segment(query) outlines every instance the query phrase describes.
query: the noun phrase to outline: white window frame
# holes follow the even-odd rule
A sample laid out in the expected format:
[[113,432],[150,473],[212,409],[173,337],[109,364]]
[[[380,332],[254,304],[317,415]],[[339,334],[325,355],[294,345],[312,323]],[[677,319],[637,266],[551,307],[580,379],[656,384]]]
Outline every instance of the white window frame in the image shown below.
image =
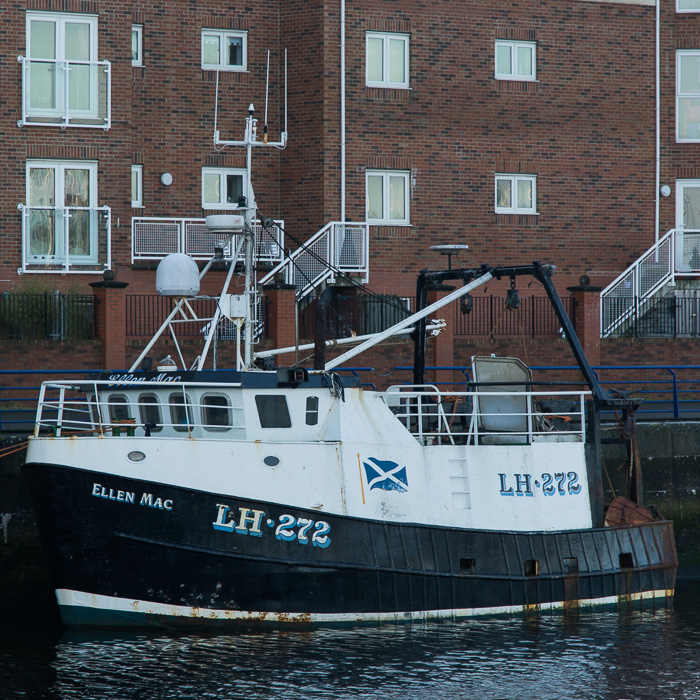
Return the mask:
[[[409,89],[409,63],[410,35],[390,32],[380,32],[368,31],[366,34],[366,50],[365,54],[366,76],[366,85],[370,87],[379,87],[399,89]],[[389,41],[400,41],[404,43],[404,73],[405,79],[401,81],[392,82],[390,78],[390,58]],[[384,77],[382,81],[370,80],[369,45],[370,39],[380,39],[383,41],[382,62],[382,73]]]
[[695,108],[700,109],[700,75],[698,80],[699,84],[697,92],[682,92],[681,87],[681,61],[684,56],[693,56],[700,59],[700,50],[695,49],[691,50],[677,50],[676,56],[676,141],[685,143],[700,142],[700,110],[699,112],[697,122],[698,123],[697,136],[690,138],[681,136],[681,112],[680,103],[681,99],[687,100],[692,98],[696,103]]
[[680,0],[676,0],[676,13],[695,13],[700,12],[700,0],[695,0],[697,7],[691,8],[680,8]]
[[[226,182],[226,175],[234,175],[242,177],[242,196],[247,197],[248,181],[247,170],[244,168],[218,168],[206,167],[202,169],[202,208],[206,210],[208,209],[221,210],[234,210],[238,208],[238,203],[227,203],[227,194],[223,185],[221,184]],[[219,175],[219,201],[206,201],[205,196],[205,184],[204,186],[205,175]]]
[[[228,30],[202,29],[201,40],[201,66],[202,70],[232,71],[242,72],[247,71],[247,38],[248,32],[240,30]],[[242,39],[242,65],[230,65],[225,62],[225,52],[223,49],[225,40],[232,37]],[[214,36],[218,37],[219,43],[219,62],[215,64],[213,63],[205,63],[204,56],[204,45],[206,36]]]
[[[200,399],[200,412],[202,425],[206,431],[213,432],[225,432],[230,430],[233,426],[233,415],[232,404],[230,396],[222,392],[208,392],[203,394]],[[209,409],[221,411],[226,411],[227,420],[226,424],[217,425],[207,423],[206,418]],[[224,398],[226,406],[216,406],[206,403],[206,400],[213,398]]]
[[[536,42],[524,41],[502,40],[500,39],[495,41],[494,58],[494,68],[495,78],[499,80],[520,81],[528,81],[532,82],[537,80],[536,50],[537,46]],[[521,48],[529,48],[532,52],[532,70],[531,74],[517,74],[517,51]],[[498,51],[500,47],[509,47],[511,56],[511,71],[507,73],[498,72]]]
[[135,59],[132,52],[132,60],[131,62],[133,67],[139,67],[143,66],[143,25],[139,24],[133,24],[131,29],[132,43],[132,49],[133,47],[134,36],[136,36],[137,55]]
[[[65,234],[63,227],[66,221],[63,215],[65,196],[65,171],[72,169],[83,169],[89,172],[89,195],[88,208],[96,213],[90,217],[91,224],[90,233],[90,255],[70,255],[70,265],[92,265],[97,264],[99,253],[98,249],[99,227],[97,216],[97,201],[98,165],[97,161],[63,160],[27,160],[25,168],[26,186],[26,201],[29,206],[36,206],[30,200],[30,173],[32,169],[54,169],[54,206],[44,208],[54,210],[54,234],[56,238],[56,254],[36,255],[29,255],[29,240],[23,241],[25,261],[30,264],[44,263],[55,264],[62,264],[66,259],[66,253],[64,244]],[[59,220],[64,221],[59,228]]]
[[[410,171],[396,170],[386,170],[366,169],[366,201],[367,223],[377,225],[410,225],[410,207],[411,177]],[[400,177],[404,179],[404,217],[400,219],[390,217],[390,177]],[[382,187],[382,218],[370,218],[368,210],[369,208],[369,177],[379,177],[383,178]]]
[[[143,165],[131,165],[131,187],[132,197],[131,204],[132,208],[143,208]],[[134,188],[136,191],[136,198],[134,198]]]
[[[98,49],[98,17],[94,15],[56,12],[41,12],[27,11],[26,16],[26,37],[27,57],[31,60],[43,60],[33,59],[31,41],[31,28],[32,22],[49,22],[55,24],[55,56],[53,60],[58,64],[66,61],[66,39],[65,32],[66,24],[85,24],[89,26],[90,45],[89,60],[91,64],[97,63]],[[31,107],[31,98],[29,93],[26,98],[27,112],[28,116],[60,117],[64,112],[69,111],[72,118],[91,118],[96,116],[98,100],[98,86],[96,80],[90,80],[89,93],[89,100],[90,108],[86,110],[67,110],[63,103],[64,99],[60,88],[59,69],[57,65],[55,72],[54,85],[56,100],[55,108],[45,107]],[[31,90],[31,79],[25,86],[25,90]]]
[[[505,173],[496,173],[494,181],[494,200],[495,212],[498,214],[514,214],[537,215],[537,175]],[[519,182],[528,182],[531,184],[532,196],[531,206],[527,208],[518,207],[516,201],[516,195]],[[508,207],[499,204],[498,195],[498,182],[504,180],[510,181],[511,203]]]

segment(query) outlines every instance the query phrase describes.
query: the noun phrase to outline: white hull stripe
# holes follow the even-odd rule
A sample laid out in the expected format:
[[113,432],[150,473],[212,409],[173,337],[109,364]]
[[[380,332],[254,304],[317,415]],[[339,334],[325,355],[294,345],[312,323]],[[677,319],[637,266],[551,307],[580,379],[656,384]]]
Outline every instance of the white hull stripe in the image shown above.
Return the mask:
[[247,611],[237,611],[173,605],[92,594],[65,589],[57,589],[56,596],[60,607],[72,607],[132,616],[163,616],[218,621],[245,621],[287,623],[313,623],[318,624],[341,623],[420,621],[430,619],[453,619],[487,615],[518,614],[537,611],[558,610],[575,605],[585,607],[617,604],[671,597],[674,593],[673,589],[649,591],[619,596],[580,600],[576,603],[552,602],[529,606],[509,606],[385,613],[374,612],[366,613],[338,613],[322,614],[300,613],[271,613]]

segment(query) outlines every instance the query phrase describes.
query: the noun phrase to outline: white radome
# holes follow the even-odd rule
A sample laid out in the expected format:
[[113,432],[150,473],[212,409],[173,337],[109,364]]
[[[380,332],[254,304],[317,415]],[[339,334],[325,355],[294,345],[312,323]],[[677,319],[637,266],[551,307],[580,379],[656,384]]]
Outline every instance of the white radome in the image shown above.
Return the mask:
[[197,295],[200,289],[199,272],[197,264],[190,256],[180,253],[174,253],[167,256],[158,264],[156,276],[156,290],[160,295],[180,297]]

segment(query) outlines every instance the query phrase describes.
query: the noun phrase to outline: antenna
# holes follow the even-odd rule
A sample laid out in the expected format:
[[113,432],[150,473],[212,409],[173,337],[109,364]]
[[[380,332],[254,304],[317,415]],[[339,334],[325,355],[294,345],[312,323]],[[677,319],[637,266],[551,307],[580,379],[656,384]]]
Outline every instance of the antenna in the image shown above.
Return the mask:
[[221,139],[219,131],[217,127],[218,111],[218,70],[217,74],[214,131],[214,136],[213,140],[215,147],[238,146],[250,148],[256,146],[271,146],[282,149],[286,147],[287,143],[287,119],[288,115],[287,104],[287,49],[285,49],[284,92],[284,129],[280,135],[280,140],[275,142],[268,140],[268,110],[269,74],[269,60],[270,52],[268,49],[268,58],[266,83],[265,116],[262,141],[257,140],[257,132],[255,126],[256,120],[250,115],[251,126],[246,125],[246,133],[243,140],[229,140]]

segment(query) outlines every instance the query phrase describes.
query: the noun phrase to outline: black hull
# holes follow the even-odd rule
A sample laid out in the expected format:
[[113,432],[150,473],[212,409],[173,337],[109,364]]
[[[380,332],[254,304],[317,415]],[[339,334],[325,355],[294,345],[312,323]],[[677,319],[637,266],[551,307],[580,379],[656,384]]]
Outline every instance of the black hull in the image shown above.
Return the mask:
[[[121,478],[53,465],[29,463],[24,467],[64,621],[70,625],[192,624],[246,622],[346,623],[513,612],[552,608],[575,608],[581,605],[646,602],[663,607],[672,600],[677,564],[672,525],[667,520],[636,526],[565,532],[515,533],[381,522],[334,515]],[[71,593],[90,594],[88,603],[76,603]]]

